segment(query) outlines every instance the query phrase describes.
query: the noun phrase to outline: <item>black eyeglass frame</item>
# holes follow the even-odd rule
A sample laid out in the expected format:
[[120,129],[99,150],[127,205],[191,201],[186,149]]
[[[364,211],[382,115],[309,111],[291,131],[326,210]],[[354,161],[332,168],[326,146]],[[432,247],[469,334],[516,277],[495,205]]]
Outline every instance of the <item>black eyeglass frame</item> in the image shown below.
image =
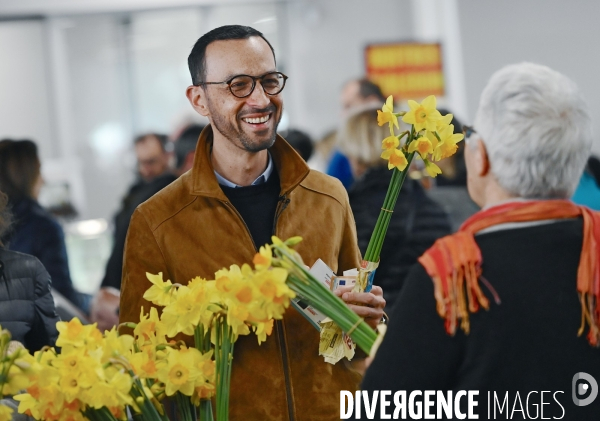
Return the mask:
[[463,133],[465,141],[471,136],[475,133],[477,133],[477,132],[472,126],[464,125],[463,126]]
[[[231,94],[238,98],[245,98],[251,95],[256,87],[256,82],[260,81],[264,91],[266,95],[272,96],[277,95],[282,92],[285,86],[288,76],[287,76],[281,72],[269,72],[261,76],[254,76],[243,74],[236,75],[225,81],[219,82],[199,82],[196,86],[206,85],[210,85],[227,84]],[[248,94],[241,96],[236,95],[231,88],[231,84],[233,80],[240,77],[248,77],[252,79],[252,86]],[[275,93],[271,93],[267,92],[267,91],[262,83],[263,79],[268,76],[273,74],[277,74],[282,76],[283,82],[280,90]]]

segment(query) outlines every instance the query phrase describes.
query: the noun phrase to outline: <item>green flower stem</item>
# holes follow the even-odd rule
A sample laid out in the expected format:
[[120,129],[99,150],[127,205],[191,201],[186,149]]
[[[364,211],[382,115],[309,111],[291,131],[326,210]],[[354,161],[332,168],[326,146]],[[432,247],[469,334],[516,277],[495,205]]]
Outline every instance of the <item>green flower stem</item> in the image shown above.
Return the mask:
[[102,419],[104,420],[117,421],[117,420],[107,407],[102,407],[99,411],[100,414],[102,414]]
[[179,417],[178,419],[181,421],[196,421],[195,412],[195,408],[190,401],[188,397],[179,392],[175,393],[175,400],[177,404],[177,410]]
[[274,246],[275,251],[278,259],[274,259],[274,264],[288,269],[289,273],[287,282],[291,289],[306,300],[318,310],[334,321],[343,331],[347,332],[354,328],[350,336],[359,347],[368,354],[373,344],[377,337],[377,333],[369,326],[339,298],[333,294],[304,267],[303,263],[286,251],[284,247]]
[[[413,152],[407,155],[407,165],[405,169],[401,171],[396,168],[394,168],[391,180],[387,190],[383,205],[379,215],[364,256],[364,260],[372,262],[378,262],[380,257],[382,247],[389,225],[400,191],[408,173],[410,166],[416,152]],[[413,141],[416,136],[415,130],[413,125],[407,139],[405,148]]]
[[294,276],[290,277],[290,288],[294,290],[305,299],[309,301],[315,308],[323,313],[333,320],[342,330],[347,332],[358,323],[357,327],[353,330],[350,336],[361,349],[368,354],[377,336],[376,332],[362,320],[358,315],[348,308],[345,303],[325,289],[324,294],[328,294],[340,301],[344,307],[333,306],[338,303],[332,303],[328,300],[320,299],[319,294],[314,294],[314,290],[309,286],[304,285],[302,280]]
[[212,409],[212,403],[210,399],[203,399],[200,401],[199,416],[199,421],[213,421],[214,419]]
[[199,350],[203,355],[211,350],[210,339],[210,328],[205,332],[204,326],[201,322],[200,324],[196,326],[194,330],[194,334],[195,348]]
[[82,411],[82,414],[91,421],[118,421],[113,415],[105,406],[100,409],[96,409],[88,407],[88,408]]
[[[385,218],[392,213],[381,210],[367,248],[364,259],[368,261],[377,262],[373,259],[380,257],[374,253],[378,243],[383,241],[382,240],[381,236],[386,234],[382,230]],[[394,167],[392,175],[384,201],[382,209],[394,210],[389,207],[391,198],[395,193],[397,186],[397,182],[400,177],[400,171]]]
[[169,421],[166,415],[161,415],[156,408],[150,401],[145,394],[143,390],[143,386],[139,378],[136,377],[134,373],[130,370],[130,374],[134,379],[134,383],[130,391],[130,394],[135,401],[138,397],[143,397],[143,402],[138,405],[140,409],[142,417],[144,421]]
[[[377,241],[374,248],[372,258],[375,260],[371,260],[365,256],[365,260],[370,261],[377,262],[381,253],[383,244],[390,222],[392,215],[390,212],[381,211],[380,216],[383,214],[382,223],[378,233]],[[401,189],[408,173],[408,170],[416,152],[412,152],[407,157],[408,164],[404,171],[398,171],[399,175],[398,179],[394,182],[394,190],[385,209],[393,210],[394,209]]]
[[232,330],[227,324],[225,315],[216,319],[215,324],[216,331],[215,358],[217,374],[216,385],[216,395],[217,421],[228,421],[229,409],[229,397],[231,373],[231,365],[233,357],[233,347],[234,343]]

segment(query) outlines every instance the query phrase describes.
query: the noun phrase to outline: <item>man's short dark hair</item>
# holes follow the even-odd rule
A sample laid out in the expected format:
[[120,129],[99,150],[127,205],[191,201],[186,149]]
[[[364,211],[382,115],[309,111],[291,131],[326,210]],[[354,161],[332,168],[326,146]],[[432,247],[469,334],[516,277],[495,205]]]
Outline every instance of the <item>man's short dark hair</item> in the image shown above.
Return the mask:
[[359,93],[362,98],[368,98],[374,96],[381,102],[385,102],[386,98],[382,92],[379,86],[373,82],[365,78],[364,78],[357,81],[359,85]]
[[269,45],[275,60],[275,53],[273,47],[260,31],[248,26],[234,25],[227,25],[211,30],[199,38],[195,44],[188,58],[188,64],[193,84],[198,85],[203,82],[206,75],[206,66],[205,55],[207,46],[214,41],[227,40],[247,39],[253,36],[261,37]]
[[168,136],[164,135],[165,134],[151,133],[146,133],[136,137],[134,140],[134,145],[136,145],[143,142],[148,138],[155,138],[160,144],[161,148],[165,153],[167,150],[168,140]]
[[37,146],[32,140],[19,140],[5,139],[0,141],[0,189],[7,195],[10,202],[15,203],[27,197],[34,198],[34,189],[39,180],[40,174],[40,163]]
[[195,124],[187,127],[174,142],[174,149],[176,161],[176,168],[179,169],[183,166],[189,153],[195,151],[200,134],[205,127],[204,125],[199,125]]

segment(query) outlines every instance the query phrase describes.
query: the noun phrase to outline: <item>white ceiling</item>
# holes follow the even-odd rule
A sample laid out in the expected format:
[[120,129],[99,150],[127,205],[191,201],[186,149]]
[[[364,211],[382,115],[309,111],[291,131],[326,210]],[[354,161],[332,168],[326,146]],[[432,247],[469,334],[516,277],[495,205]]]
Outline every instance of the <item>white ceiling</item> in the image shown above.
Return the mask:
[[176,7],[199,6],[222,4],[249,3],[257,3],[257,0],[0,0],[0,17],[5,16],[40,15],[51,15],[80,14],[114,12],[168,8]]

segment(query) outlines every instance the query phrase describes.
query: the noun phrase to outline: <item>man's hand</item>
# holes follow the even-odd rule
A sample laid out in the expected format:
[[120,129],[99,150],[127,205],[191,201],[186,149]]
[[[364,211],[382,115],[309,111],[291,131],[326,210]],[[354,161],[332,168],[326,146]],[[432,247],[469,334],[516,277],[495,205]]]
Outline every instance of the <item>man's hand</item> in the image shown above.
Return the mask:
[[109,330],[113,327],[118,325],[119,321],[118,310],[119,308],[120,294],[117,289],[110,287],[106,287],[99,290],[92,302],[90,314],[92,322],[97,322],[99,331]]
[[335,290],[334,294],[341,298],[354,312],[364,319],[366,323],[374,329],[378,325],[384,314],[383,310],[386,304],[381,287],[377,286],[372,287],[371,292],[365,293],[358,293],[352,292],[353,286],[348,286],[346,287],[341,287]]

